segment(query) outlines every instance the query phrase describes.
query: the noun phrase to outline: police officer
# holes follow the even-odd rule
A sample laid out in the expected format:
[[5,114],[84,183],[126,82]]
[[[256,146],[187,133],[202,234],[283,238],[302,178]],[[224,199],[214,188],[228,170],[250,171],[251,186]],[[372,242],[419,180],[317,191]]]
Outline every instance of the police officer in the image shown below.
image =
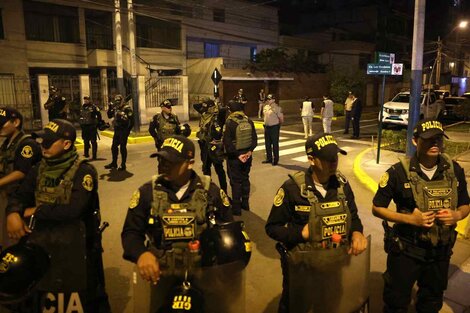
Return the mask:
[[[177,135],[165,139],[159,151],[151,157],[158,156],[158,175],[135,191],[130,202],[128,211],[121,235],[125,259],[135,263],[142,278],[157,285],[162,274],[162,268],[166,274],[179,270],[178,266],[170,256],[174,255],[176,259],[182,259],[189,253],[190,243],[196,245],[201,233],[210,223],[227,222],[232,220],[229,200],[225,192],[210,181],[210,177],[197,175],[193,168],[194,164],[195,148],[193,142],[186,137]],[[146,236],[150,238],[151,247],[146,246]],[[170,291],[164,290],[165,294]],[[183,221],[182,216],[186,217]]]
[[149,132],[154,139],[157,150],[159,150],[164,140],[169,137],[176,134],[180,134],[180,123],[178,119],[177,115],[172,113],[172,105],[170,100],[166,99],[160,105],[161,109],[161,113],[154,115],[149,125]]
[[193,106],[201,115],[199,123],[199,131],[197,132],[198,142],[200,147],[203,173],[205,175],[211,176],[211,166],[213,165],[218,176],[219,184],[222,189],[227,193],[227,185],[226,174],[223,165],[224,155],[222,139],[223,131],[223,123],[219,122],[220,116],[218,107],[213,100],[208,99],[201,103],[195,104]]
[[237,102],[242,103],[244,106],[248,101],[244,93],[244,91],[243,89],[239,89],[237,93],[238,94],[234,96],[233,100]]
[[[407,312],[414,283],[418,282],[416,312],[438,313],[443,304],[443,293],[447,286],[449,262],[456,236],[455,230],[456,222],[466,217],[470,213],[469,205],[470,201],[463,169],[443,152],[443,137],[447,137],[440,122],[432,119],[419,121],[414,132],[413,143],[416,147],[416,153],[410,158],[402,157],[399,162],[390,167],[381,177],[378,190],[373,200],[373,214],[384,220],[385,236],[385,249],[388,254],[386,271],[384,275],[384,289],[383,293],[384,307],[383,312]],[[396,212],[388,209],[391,199],[396,203]],[[395,222],[392,229],[386,221]]]
[[[343,243],[350,245],[348,253],[355,255],[362,253],[367,248],[367,239],[362,235],[363,228],[354,199],[354,195],[347,179],[337,170],[338,164],[338,153],[346,155],[345,151],[339,148],[335,139],[331,134],[318,133],[308,138],[305,145],[308,159],[310,166],[307,170],[295,173],[286,180],[276,194],[272,208],[265,227],[268,236],[279,242],[277,248],[282,251],[281,256],[281,265],[283,276],[283,289],[278,312],[289,312],[289,275],[287,261],[287,252],[301,247],[306,250],[310,248],[316,249],[330,248],[333,244],[332,237],[340,235]],[[323,232],[326,227],[324,216],[320,215],[324,209],[317,209],[328,206],[330,215],[344,216],[342,224],[338,224],[334,231]]]
[[66,98],[61,95],[56,87],[50,85],[49,92],[49,97],[44,106],[44,107],[48,112],[49,121],[56,119],[67,119],[66,104]]
[[249,175],[252,163],[252,154],[257,145],[257,134],[253,122],[243,113],[243,103],[231,100],[229,104],[230,113],[226,121],[223,136],[223,141],[224,147],[227,157],[227,164],[228,174],[232,191],[232,196],[233,214],[241,216],[241,209],[250,210],[249,204],[250,186]]
[[84,157],[89,158],[90,143],[91,141],[92,160],[96,160],[97,156],[97,129],[98,125],[102,123],[102,118],[101,113],[98,107],[91,102],[89,97],[85,95],[83,104],[80,111],[80,116],[79,123],[82,130],[82,138],[84,142]]
[[[7,229],[10,237],[16,240],[28,234],[27,240],[44,248],[51,257],[51,267],[38,288],[49,301],[59,301],[57,292],[67,294],[65,301],[71,301],[79,312],[109,312],[109,306],[104,287],[104,278],[102,258],[101,235],[99,228],[99,200],[97,190],[97,173],[94,167],[79,158],[75,145],[76,133],[72,124],[65,120],[57,119],[48,123],[43,130],[33,134],[41,145],[43,158],[28,174],[17,191],[10,199],[7,209]],[[28,226],[23,218],[30,219]],[[32,309],[28,312],[37,312]]]
[[107,112],[108,118],[113,118],[113,122],[114,134],[111,148],[112,156],[112,162],[104,166],[107,169],[113,169],[117,168],[118,152],[118,146],[121,154],[121,166],[117,169],[122,171],[126,170],[127,152],[127,140],[134,123],[133,111],[130,105],[125,102],[121,94],[115,95],[114,101],[110,105]]
[[7,243],[6,226],[5,222],[6,218],[5,211],[9,196],[16,190],[21,182],[34,164],[38,162],[41,158],[41,151],[39,145],[29,136],[25,134],[22,130],[23,117],[20,112],[13,108],[9,107],[2,107],[0,110],[0,137],[5,138],[0,148],[0,242],[0,247],[5,247]]

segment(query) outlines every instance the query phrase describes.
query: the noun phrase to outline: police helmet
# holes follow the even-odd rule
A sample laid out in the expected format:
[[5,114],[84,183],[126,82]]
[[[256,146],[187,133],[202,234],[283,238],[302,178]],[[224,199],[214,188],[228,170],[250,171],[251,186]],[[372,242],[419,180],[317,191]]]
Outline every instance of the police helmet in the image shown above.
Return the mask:
[[155,313],[199,313],[204,312],[203,293],[198,289],[188,282],[184,282],[178,284],[169,294],[168,292],[168,297],[161,308]]
[[37,245],[20,241],[20,243],[7,248],[0,255],[0,304],[8,304],[21,302],[32,292],[37,284],[48,270],[50,263],[49,255],[42,248]]
[[109,128],[110,128],[110,124],[108,122],[104,122],[102,119],[101,122],[98,123],[97,128],[101,131],[103,131]]
[[220,265],[240,261],[244,262],[245,266],[248,264],[251,256],[251,242],[247,234],[244,230],[244,225],[242,221],[237,221],[220,224],[217,224],[205,230],[201,235],[200,242],[201,240],[202,266],[209,266]]
[[186,137],[189,137],[191,134],[191,129],[189,124],[185,123],[186,124],[180,125],[180,134]]

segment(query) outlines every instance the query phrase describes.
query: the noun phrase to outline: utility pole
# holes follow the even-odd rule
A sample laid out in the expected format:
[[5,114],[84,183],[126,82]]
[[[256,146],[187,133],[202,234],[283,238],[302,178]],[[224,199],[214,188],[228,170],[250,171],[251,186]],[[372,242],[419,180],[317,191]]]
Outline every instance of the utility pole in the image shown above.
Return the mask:
[[134,131],[136,132],[140,131],[140,119],[138,98],[138,94],[137,90],[138,86],[137,79],[137,68],[135,46],[135,24],[133,8],[133,4],[132,0],[127,0],[128,16],[128,27],[130,58],[130,62],[132,82],[132,99],[134,115]]
[[420,99],[422,87],[422,75],[423,53],[424,33],[426,0],[415,0],[414,28],[413,35],[412,67],[411,78],[411,93],[409,111],[409,116],[407,132],[407,141],[406,154],[410,157],[415,153],[416,149],[412,142],[414,128],[419,119],[420,111]]
[[436,71],[436,84],[439,88],[440,86],[441,66],[442,52],[442,42],[440,38],[440,36],[438,36],[438,43],[437,52]]
[[116,57],[117,79],[117,83],[118,91],[125,99],[125,93],[123,75],[123,71],[122,48],[121,20],[120,11],[120,0],[114,0],[115,8],[115,45]]

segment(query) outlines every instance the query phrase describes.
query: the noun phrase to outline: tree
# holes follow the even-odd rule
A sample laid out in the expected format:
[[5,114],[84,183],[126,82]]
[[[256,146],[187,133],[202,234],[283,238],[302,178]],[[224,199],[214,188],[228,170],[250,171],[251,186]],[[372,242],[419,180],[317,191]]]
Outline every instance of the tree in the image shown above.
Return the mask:
[[336,71],[332,70],[328,72],[330,83],[330,96],[333,101],[337,103],[343,103],[347,96],[349,91],[352,91],[358,98],[362,98],[366,84],[366,74],[362,71],[358,70],[354,72]]

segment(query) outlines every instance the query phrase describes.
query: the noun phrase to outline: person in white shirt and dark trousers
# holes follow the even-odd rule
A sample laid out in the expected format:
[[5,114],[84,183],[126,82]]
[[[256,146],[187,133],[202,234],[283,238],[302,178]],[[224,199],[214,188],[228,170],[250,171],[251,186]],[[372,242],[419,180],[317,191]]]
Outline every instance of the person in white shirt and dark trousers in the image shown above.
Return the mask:
[[305,139],[309,137],[307,136],[312,136],[313,132],[312,125],[312,121],[314,113],[314,111],[312,101],[310,101],[309,97],[306,97],[301,106],[301,115],[304,128]]
[[333,101],[328,97],[330,96],[323,96],[323,100],[324,99],[322,103],[321,114],[323,125],[323,129],[325,134],[327,134],[331,133],[331,127],[332,119],[334,115],[334,111],[333,107],[334,105]]
[[264,115],[264,126],[266,154],[266,160],[262,161],[262,163],[270,163],[274,166],[278,165],[279,157],[279,141],[280,127],[283,122],[284,117],[281,109],[275,101],[275,97],[271,94],[269,94],[263,111]]

